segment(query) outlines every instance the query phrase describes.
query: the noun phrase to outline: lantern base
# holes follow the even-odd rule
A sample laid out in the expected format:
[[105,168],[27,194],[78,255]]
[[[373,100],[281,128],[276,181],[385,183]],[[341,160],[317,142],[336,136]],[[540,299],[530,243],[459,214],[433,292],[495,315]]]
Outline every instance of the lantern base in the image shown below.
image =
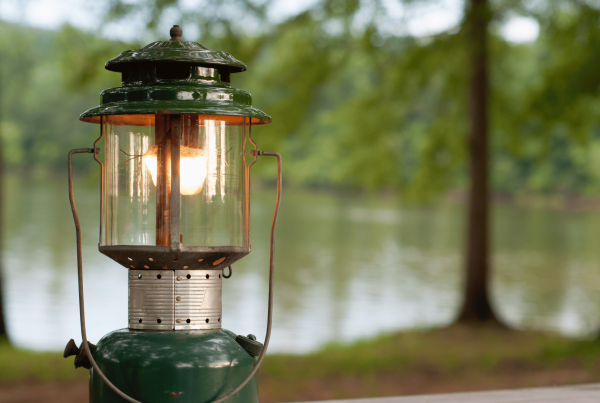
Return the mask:
[[[99,367],[113,384],[126,394],[142,402],[149,403],[171,402],[175,400],[180,403],[207,403],[225,395],[239,385],[251,371],[255,364],[255,359],[235,341],[235,334],[227,330],[195,331],[146,331],[122,329],[108,334],[99,341],[93,353],[95,359]],[[90,372],[90,403],[122,403],[127,402],[107,386],[92,368]],[[227,402],[231,403],[258,403],[258,381],[256,375],[242,390]]]

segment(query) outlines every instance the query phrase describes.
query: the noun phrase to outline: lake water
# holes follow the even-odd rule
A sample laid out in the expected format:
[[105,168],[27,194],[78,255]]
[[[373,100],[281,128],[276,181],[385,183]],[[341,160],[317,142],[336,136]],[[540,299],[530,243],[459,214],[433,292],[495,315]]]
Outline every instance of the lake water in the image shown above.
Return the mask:
[[[305,353],[335,341],[345,342],[398,330],[442,326],[452,321],[459,307],[464,227],[464,206],[457,203],[438,204],[427,207],[405,207],[392,197],[349,195],[284,189],[277,239],[275,306],[271,351]],[[591,336],[600,326],[600,211],[569,211],[501,205],[493,207],[493,303],[500,317],[513,327],[555,331],[576,337]],[[57,179],[38,180],[22,176],[9,176],[6,181],[3,269],[6,314],[10,337],[17,346],[39,350],[60,350],[71,337],[80,342],[78,315],[75,235],[66,187],[66,175],[57,173]],[[89,340],[96,343],[102,335],[127,325],[127,271],[97,251],[98,233],[98,187],[80,179],[76,183],[76,199],[82,223],[84,268],[88,333]],[[269,233],[275,196],[274,188],[254,188],[252,199],[252,254],[235,264],[232,278],[224,281],[223,326],[239,334],[253,333],[263,340],[266,320]]]

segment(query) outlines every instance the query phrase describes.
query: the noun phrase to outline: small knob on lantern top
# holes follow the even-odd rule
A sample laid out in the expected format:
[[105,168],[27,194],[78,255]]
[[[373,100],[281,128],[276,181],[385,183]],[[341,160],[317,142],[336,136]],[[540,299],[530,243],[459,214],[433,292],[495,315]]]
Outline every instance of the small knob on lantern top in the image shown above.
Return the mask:
[[182,30],[179,25],[174,25],[170,30],[171,41],[181,41],[182,37]]

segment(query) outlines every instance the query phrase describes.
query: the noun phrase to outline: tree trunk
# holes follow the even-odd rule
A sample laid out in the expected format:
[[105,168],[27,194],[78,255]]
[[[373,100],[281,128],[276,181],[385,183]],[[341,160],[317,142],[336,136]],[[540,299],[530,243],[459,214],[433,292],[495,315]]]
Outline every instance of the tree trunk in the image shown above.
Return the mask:
[[[7,331],[5,322],[4,309],[4,293],[2,266],[2,236],[0,233],[0,341],[8,338]],[[2,159],[0,156],[0,232],[2,232],[3,226],[2,227],[3,220],[1,219],[2,213],[2,201],[3,193],[2,189],[3,183],[3,176]],[[1,144],[0,149],[1,151]]]
[[2,235],[3,225],[3,215],[2,211],[3,207],[3,167],[2,148],[1,144],[2,140],[0,137],[0,341],[7,338],[7,333],[5,321],[4,310],[4,297],[3,289],[4,291],[3,282],[2,263],[3,239]]
[[467,250],[463,305],[457,321],[464,323],[499,323],[491,307],[489,300],[489,207],[488,180],[489,175],[488,158],[488,81],[487,48],[489,13],[487,0],[471,0],[466,20],[468,36],[468,44],[470,45],[471,83],[469,107],[470,123],[469,145],[470,186],[468,212],[468,227]]
[[[3,339],[7,339],[7,332],[4,313],[4,294],[2,265],[3,237],[3,203],[4,189],[3,184],[4,173],[3,154],[4,150],[2,146],[2,132],[0,127],[0,342]],[[2,116],[0,112],[0,126],[2,121],[1,118]],[[0,103],[0,109],[1,107],[1,101]]]

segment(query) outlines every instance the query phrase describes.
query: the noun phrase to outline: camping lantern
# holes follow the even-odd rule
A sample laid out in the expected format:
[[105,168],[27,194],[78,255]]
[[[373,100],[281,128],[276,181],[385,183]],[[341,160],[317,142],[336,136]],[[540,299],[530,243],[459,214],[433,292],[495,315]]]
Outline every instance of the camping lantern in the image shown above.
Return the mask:
[[[69,154],[69,192],[76,227],[79,283],[80,317],[83,342],[79,349],[71,339],[65,350],[65,357],[75,355],[75,366],[90,369],[90,401],[95,403],[122,402],[201,402],[258,402],[256,372],[264,357],[270,336],[273,300],[273,245],[281,188],[281,158],[278,153],[258,151],[251,135],[252,126],[270,123],[271,117],[252,107],[250,93],[230,86],[231,73],[246,71],[246,66],[228,53],[211,50],[200,44],[181,40],[182,30],[176,25],[171,30],[171,40],[154,42],[140,49],[126,51],[106,63],[106,69],[122,73],[122,86],[102,91],[100,105],[81,114],[82,121],[100,124],[100,135],[93,148],[72,150]],[[260,154],[278,158],[277,198],[271,233],[270,273],[267,330],[263,346],[253,335],[238,336],[222,328],[222,281],[232,275],[231,265],[249,253],[250,169]],[[99,251],[127,268],[129,285],[128,328],[115,331],[105,336],[96,345],[86,342],[80,227],[73,196],[72,156],[77,153],[91,153],[102,168]]]

